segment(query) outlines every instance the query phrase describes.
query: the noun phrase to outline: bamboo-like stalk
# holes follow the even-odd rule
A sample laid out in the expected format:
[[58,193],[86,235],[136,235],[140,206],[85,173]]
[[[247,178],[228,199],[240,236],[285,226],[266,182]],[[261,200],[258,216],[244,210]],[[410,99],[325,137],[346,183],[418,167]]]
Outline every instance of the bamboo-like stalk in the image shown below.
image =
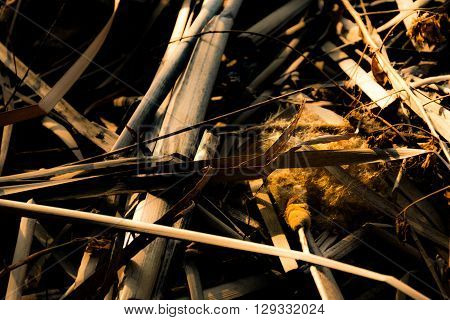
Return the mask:
[[[34,231],[36,220],[31,218],[21,217],[20,224],[13,259],[13,263],[23,260],[25,258],[29,255],[33,238]],[[6,300],[20,300],[22,296],[22,290],[25,283],[26,272],[27,270],[27,265],[24,265],[12,271],[11,271],[5,297]],[[28,204],[35,203],[32,199],[27,202]]]
[[[105,151],[109,151],[117,138],[117,135],[97,124],[88,120],[71,106],[66,100],[60,99],[54,107],[54,110],[65,119],[68,123],[72,125],[75,130]],[[52,89],[49,85],[42,80],[38,75],[31,70],[18,58],[10,59],[10,53],[6,47],[0,42],[0,61],[12,72],[16,74],[18,78],[23,78],[26,85],[32,89],[35,93],[41,97],[46,96]],[[24,78],[26,73],[28,75]]]
[[[160,136],[177,128],[198,122],[203,119],[215,79],[217,75],[221,57],[228,37],[228,33],[204,34],[199,40],[195,48],[190,61],[180,82],[180,89],[171,100],[160,132]],[[154,289],[166,243],[165,239],[157,239],[134,257],[132,261],[133,269],[127,267],[122,288],[119,295],[120,299],[140,298],[142,299],[149,298]],[[154,155],[160,155],[178,153],[187,156],[192,155],[198,133],[198,130],[192,130],[183,134],[160,141],[155,146]],[[222,12],[210,20],[205,30],[225,31],[231,29],[236,14],[241,4],[241,0],[227,1]],[[154,221],[164,215],[170,206],[166,200],[147,194],[143,217],[143,221]],[[171,61],[179,52],[183,53],[187,44],[184,39],[177,47],[171,56]],[[137,279],[145,279],[146,283],[140,283],[138,288],[130,284],[135,283]],[[187,34],[191,33],[199,18],[197,16]],[[168,63],[162,67],[173,67],[172,63]],[[156,74],[163,74],[163,69]],[[210,1],[204,4],[213,5]],[[184,107],[189,104],[189,108]]]
[[165,98],[174,85],[176,80],[183,69],[189,57],[192,46],[197,38],[193,36],[200,32],[209,20],[219,8],[222,1],[216,0],[205,0],[199,13],[184,35],[185,39],[177,43],[176,47],[168,58],[167,63],[164,63],[157,72],[149,88],[125,127],[111,150],[115,150],[133,143],[135,139],[134,135],[138,132],[142,124],[146,124],[153,115],[156,110],[162,103]]
[[[170,58],[171,53],[175,50],[178,45],[178,42],[172,42],[172,41],[181,37],[187,26],[190,10],[190,0],[185,0],[183,3],[176,20],[173,32],[170,39],[171,41],[168,45],[165,52],[158,72],[162,69],[163,64]],[[157,135],[161,127],[161,120],[167,111],[167,107],[171,98],[171,94],[168,93],[163,102],[156,111],[155,120],[151,130],[147,134],[148,137],[153,137]],[[80,271],[84,271],[85,269],[92,270],[91,274],[94,272],[98,263],[97,257],[92,255],[92,253],[85,250],[80,266]],[[160,2],[159,7],[161,11],[168,3]],[[135,219],[139,218],[142,210],[139,210],[135,215]],[[90,275],[89,273],[87,277],[81,276],[80,283]],[[174,89],[178,88],[175,83]],[[72,287],[74,290],[76,287]]]
[[[310,271],[320,295],[323,300],[343,300],[343,296],[331,272],[328,268],[317,266],[310,266]],[[309,231],[310,230],[305,230],[305,227],[300,227],[298,231],[300,243],[302,247],[302,251],[306,253],[310,253],[309,245],[313,250],[315,255],[322,256],[320,251],[315,243],[314,239]]]
[[[241,278],[237,280],[221,284],[213,287],[207,288],[203,290],[203,296],[205,300],[231,300],[240,298],[246,295],[257,291],[267,287],[270,283],[271,278],[269,274],[264,273]],[[187,300],[189,297],[181,297],[180,300]]]
[[191,0],[184,0],[179,11],[175,25],[170,38],[169,43],[162,59],[161,64],[165,64],[175,50],[177,46],[178,42],[173,42],[176,40],[181,38],[186,30],[190,26],[189,22],[189,18],[191,14]]
[[[8,152],[13,128],[12,124],[3,127],[1,139],[0,152],[0,175],[2,174],[4,166]],[[1,87],[2,91],[3,99],[4,102],[8,102],[11,97],[11,91],[9,78],[0,74]],[[14,109],[14,102],[12,99],[10,103],[7,107],[6,105],[6,110],[10,110]]]
[[291,75],[294,71],[298,70],[301,64],[307,59],[309,55],[309,51],[305,51],[304,53],[293,62],[289,65],[289,66],[282,74],[278,80],[274,82],[275,87],[276,86],[281,86]]
[[[275,33],[278,31],[287,23],[301,12],[307,8],[311,1],[312,0],[292,0],[287,3],[271,13],[248,29],[245,31],[249,32],[261,34],[268,35]],[[252,41],[257,45],[261,44],[266,38],[255,35],[248,34],[244,34],[239,37],[249,38]]]
[[327,235],[329,236],[325,237],[320,245],[314,241],[314,246],[316,246],[320,251],[323,256],[323,252],[332,246],[335,242],[338,237],[338,235]]
[[375,103],[375,105],[383,109],[390,105],[390,104],[396,100],[396,95],[391,95],[381,86],[370,75],[345,53],[337,48],[332,42],[327,42],[322,46],[322,50],[327,53],[330,58],[337,62],[340,67],[355,84],[360,87],[363,92]]
[[[318,246],[321,247],[330,236],[330,231],[328,230],[324,230],[317,238],[315,241]],[[314,210],[313,208],[312,210]]]
[[269,284],[269,277],[265,274],[261,274],[257,275],[253,275],[230,282],[225,283],[217,286],[205,289],[203,293],[205,299],[212,300],[226,300],[237,299],[248,294],[264,288]]
[[198,161],[212,159],[216,156],[217,150],[218,144],[219,146],[220,141],[219,137],[214,134],[211,130],[205,130],[203,134],[202,139],[200,140],[198,148],[194,157],[194,161]]
[[[250,188],[256,201],[257,206],[260,213],[269,232],[273,245],[278,248],[290,249],[290,245],[279,221],[277,213],[276,213],[269,196],[264,190],[260,190],[264,182],[260,179],[258,180],[250,181]],[[298,269],[297,261],[283,257],[280,257],[280,261],[284,271],[288,272],[292,270]]]
[[[194,300],[203,300],[204,298],[202,285],[200,275],[194,257],[186,257],[185,262],[185,272],[191,299]],[[219,141],[218,137],[211,132],[206,130],[203,135],[196,154],[194,160],[212,159],[216,152]],[[236,232],[213,215],[202,206],[197,203],[197,208],[214,224],[221,230],[235,238],[240,238]]]
[[200,276],[196,265],[192,257],[188,258],[186,258],[185,266],[185,270],[188,286],[188,287],[190,294],[191,300],[204,300],[204,298],[202,286]]
[[[178,15],[169,43],[164,54],[158,71],[162,69],[162,65],[168,61],[171,55],[175,50],[179,43],[178,39],[182,39],[185,34],[191,25],[194,16],[194,12],[190,12],[190,0],[185,0],[183,3]],[[169,92],[155,113],[151,129],[145,133],[145,139],[155,138],[159,135],[169,104],[172,98],[180,89],[181,74],[177,79],[171,92]],[[153,153],[156,143],[155,142],[147,144],[148,149]]]
[[[175,252],[178,247],[178,241],[172,240],[168,240],[164,255],[164,259],[159,271],[158,280],[152,297],[159,298],[161,291],[165,284],[165,281],[174,256]],[[205,160],[213,158],[216,153],[219,142],[219,137],[215,135],[209,130],[205,130],[193,160]],[[190,296],[196,299],[202,299],[199,294],[202,293],[200,275],[196,271],[196,266],[193,260],[186,262],[190,263],[191,270],[187,270],[187,277],[190,282],[190,291],[194,296]],[[223,230],[225,230],[225,234],[231,235],[234,231],[214,216],[204,209],[201,205],[197,204],[197,208],[202,212],[208,216],[211,222]],[[190,222],[191,214],[187,214],[177,221],[173,226],[179,228],[187,228]],[[195,286],[197,288],[191,288]]]
[[73,210],[14,201],[10,200],[0,199],[0,206],[6,213],[36,217],[56,217],[74,220],[80,222],[88,222],[122,230],[155,235],[157,236],[197,242],[222,247],[256,253],[289,258],[299,260],[364,277],[370,279],[386,283],[403,292],[414,299],[428,299],[427,297],[414,289],[391,276],[379,273],[311,254],[292,250],[285,249],[257,243],[208,234],[200,232],[176,228],[144,222],[134,221],[121,218]]

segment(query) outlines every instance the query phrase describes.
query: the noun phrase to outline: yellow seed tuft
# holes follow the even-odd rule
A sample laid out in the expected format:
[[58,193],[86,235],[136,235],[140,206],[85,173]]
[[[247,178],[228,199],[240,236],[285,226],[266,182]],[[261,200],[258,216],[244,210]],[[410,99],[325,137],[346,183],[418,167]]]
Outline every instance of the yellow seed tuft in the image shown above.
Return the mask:
[[308,228],[311,223],[311,216],[307,204],[303,203],[302,204],[296,203],[292,203],[287,206],[285,212],[285,219],[288,225],[294,230],[296,230],[302,227]]

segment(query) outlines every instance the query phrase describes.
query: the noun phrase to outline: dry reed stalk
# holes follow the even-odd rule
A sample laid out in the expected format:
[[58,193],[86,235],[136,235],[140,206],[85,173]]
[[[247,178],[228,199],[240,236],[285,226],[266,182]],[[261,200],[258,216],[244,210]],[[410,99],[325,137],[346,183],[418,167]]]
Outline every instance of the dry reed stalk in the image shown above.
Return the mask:
[[340,50],[331,42],[327,42],[322,46],[322,50],[327,53],[330,58],[337,62],[340,67],[355,84],[373,101],[375,105],[383,109],[387,107],[397,99],[396,95],[389,94],[382,86],[378,84],[372,76],[371,76],[346,54]]
[[[260,178],[259,180],[254,180],[249,182],[251,190],[256,201],[258,209],[262,216],[267,229],[271,238],[273,245],[278,248],[290,249],[290,246],[286,236],[278,219],[278,216],[273,206],[270,198],[268,193],[262,190],[263,182]],[[283,268],[284,272],[288,272],[292,270],[298,269],[298,264],[294,259],[290,259],[282,257],[280,257],[280,261]]]
[[[12,263],[15,263],[22,260],[28,256],[31,248],[36,220],[31,218],[22,217],[20,220],[20,224]],[[10,272],[10,274],[5,300],[20,300],[22,296],[22,290],[25,284],[25,280],[27,269],[27,265],[24,265]],[[35,203],[32,199],[26,203]]]
[[222,247],[256,253],[289,258],[299,260],[367,278],[386,283],[403,292],[414,299],[429,299],[419,292],[395,278],[391,276],[379,273],[354,266],[315,255],[292,250],[285,249],[257,243],[208,234],[200,232],[176,228],[103,215],[80,211],[60,208],[0,199],[0,207],[4,208],[6,213],[36,217],[56,217],[73,220],[80,222],[88,222],[122,230],[155,235],[161,237],[165,237],[202,243]]
[[[8,152],[12,134],[13,126],[12,124],[3,127],[1,139],[0,152],[0,175],[2,174],[4,166]],[[7,110],[14,110],[14,102],[12,99],[10,102],[11,92],[10,82],[8,77],[0,74],[0,79],[3,99],[4,103],[10,101],[8,106],[5,106]]]
[[129,163],[135,164],[141,161],[149,161],[153,162],[153,160],[160,161],[168,161],[174,158],[169,156],[167,157],[134,157],[117,159],[91,163],[72,165],[60,166],[47,169],[43,169],[0,177],[0,183],[4,183],[21,180],[44,178],[48,178],[52,179],[56,177],[60,177],[66,179],[72,176],[67,176],[67,174],[73,173],[107,168],[111,168]]
[[[182,39],[191,25],[194,16],[194,12],[191,12],[191,0],[184,0],[184,1],[180,9],[167,47],[160,64],[158,71],[162,69],[162,65],[168,62],[172,53],[176,50],[177,46],[181,40],[177,41],[175,40]],[[154,117],[150,131],[145,132],[145,139],[157,137],[160,131],[169,104],[175,92],[179,91],[179,86],[182,75],[182,73],[177,79],[172,90],[168,94],[156,111]],[[153,153],[154,151],[155,143],[146,144],[148,148]]]
[[[213,287],[207,288],[203,290],[203,296],[205,300],[229,300],[238,299],[250,293],[255,292],[264,288],[268,286],[271,279],[268,274],[259,274],[246,277],[233,281],[221,284]],[[180,300],[187,300],[189,297],[181,297]]]
[[[228,37],[228,33],[216,33],[201,36],[194,50],[190,61],[180,82],[180,89],[171,100],[160,132],[160,136],[183,126],[199,122],[203,119],[215,79],[217,75],[221,57]],[[166,244],[165,239],[157,239],[134,257],[131,262],[134,270],[126,269],[123,287],[120,293],[120,299],[141,298],[150,298],[158,277],[161,259],[164,253]],[[178,153],[187,156],[192,155],[199,130],[192,130],[183,134],[160,141],[155,145],[154,155],[164,155]],[[230,30],[242,0],[227,1],[222,12],[211,19],[205,30],[225,31]],[[166,200],[147,194],[143,217],[143,221],[154,221],[162,217],[169,208],[169,204]],[[147,280],[145,284],[139,283],[139,291],[127,284],[143,278]],[[184,43],[183,39],[171,57],[173,58]],[[198,18],[198,16],[189,29],[189,35]],[[185,108],[187,103],[191,108]],[[166,66],[173,66],[169,62]],[[140,276],[145,273],[145,277]]]
[[190,22],[191,14],[191,0],[184,0],[179,11],[169,42],[165,52],[161,61],[161,65],[164,65],[169,60],[171,55],[176,49],[178,43],[180,43],[175,41],[182,37],[186,31],[190,26],[191,20]]
[[[330,270],[327,268],[312,265],[310,267],[310,271],[320,295],[323,300],[342,300],[344,299],[340,290]],[[300,227],[298,231],[300,243],[302,247],[302,251],[306,253],[310,253],[309,245],[313,249],[314,255],[323,256],[315,243],[315,242],[309,230],[305,230],[305,227]]]
[[112,149],[115,150],[133,143],[136,138],[134,135],[139,132],[141,125],[147,124],[158,108],[163,102],[167,95],[173,87],[177,79],[187,63],[193,44],[197,41],[195,35],[199,33],[219,8],[222,2],[218,0],[205,0],[198,15],[193,22],[184,35],[185,39],[178,42],[176,47],[170,54],[166,63],[163,64],[157,72],[148,90],[131,117]]
[[[210,130],[205,130],[194,157],[195,162],[196,161],[212,159],[217,151],[217,147],[220,141],[220,139]],[[158,280],[153,297],[159,297],[166,280],[169,269],[172,263],[175,252],[179,246],[178,241],[172,240],[168,240],[164,255],[163,265],[160,267]],[[190,264],[191,269],[188,270],[188,279],[191,283],[190,286],[196,286],[196,288],[192,288],[196,298],[199,298],[202,291],[201,286],[201,281],[198,272],[195,272],[196,266],[192,258],[190,261],[186,261]],[[232,233],[234,231],[221,221],[204,209],[201,205],[197,204],[198,209],[209,217],[210,221],[221,229]],[[190,223],[191,213],[188,213],[176,222],[175,222],[173,226],[179,228],[187,228]],[[237,234],[235,233],[232,237],[233,237]]]
[[[157,73],[161,71],[165,63],[167,64],[173,52],[178,46],[179,42],[171,42],[175,39],[181,38],[186,29],[190,12],[190,1],[185,0],[183,3],[179,11],[171,37],[171,41],[168,45],[164,54],[159,68]],[[98,263],[97,257],[90,252],[85,251],[79,270],[85,273],[84,270],[91,270],[91,272],[85,276],[81,275],[80,283],[84,282],[95,270]],[[169,92],[156,112],[154,125],[150,132],[146,133],[148,137],[152,137],[158,134],[162,123],[158,120],[163,118],[167,109],[168,104],[171,98],[171,94]],[[156,11],[162,10],[169,3],[165,1],[161,1],[153,15],[160,14]],[[120,137],[119,138],[112,148],[117,144]],[[142,97],[141,103],[146,98]],[[127,126],[124,130],[125,131],[129,130]],[[176,82],[174,88],[176,91]],[[137,218],[140,215],[136,215]],[[75,289],[76,287],[71,288]]]
[[185,267],[185,271],[189,290],[190,294],[191,300],[204,300],[204,296],[200,277],[197,267],[193,258],[186,258]]
[[298,23],[292,26],[286,30],[286,31],[282,34],[287,36],[292,35],[296,33],[304,28],[305,28],[307,22],[306,22],[304,17],[302,17]]
[[264,288],[267,286],[270,279],[265,273],[260,275],[254,275],[250,276],[209,288],[206,288],[203,293],[205,299],[210,300],[228,300],[237,299],[246,295]]
[[433,100],[428,97],[425,92],[419,89],[415,89],[418,98],[424,106],[424,109],[427,113],[429,117],[431,122],[434,126],[436,130],[447,142],[450,141],[450,111],[440,104]]

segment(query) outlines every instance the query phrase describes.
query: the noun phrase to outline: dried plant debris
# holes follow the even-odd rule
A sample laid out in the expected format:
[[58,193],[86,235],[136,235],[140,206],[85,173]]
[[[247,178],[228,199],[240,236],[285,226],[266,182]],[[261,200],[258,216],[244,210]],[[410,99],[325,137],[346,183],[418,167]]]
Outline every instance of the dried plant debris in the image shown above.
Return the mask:
[[448,2],[423,0],[381,1],[242,0],[124,1],[115,0],[45,1],[0,1],[0,239],[0,298],[15,299],[347,299],[448,298],[448,219],[450,156],[450,91]]
[[447,42],[449,34],[450,21],[447,13],[435,13],[425,12],[419,15],[413,23],[411,27],[408,31],[409,34],[419,46],[421,50],[429,52],[434,50],[438,48],[442,45]]
[[[273,195],[291,228],[297,229],[299,219],[296,214],[302,215],[303,210],[309,211],[308,204],[315,206],[324,216],[314,214],[314,218],[322,228],[330,228],[335,229],[335,224],[349,230],[359,225],[364,221],[375,217],[370,216],[373,212],[365,201],[351,185],[343,185],[325,169],[319,168],[309,168],[307,169],[289,169],[277,170],[268,177],[268,187]],[[308,108],[302,115],[293,136],[289,139],[289,148],[294,147],[306,141],[332,133],[336,135],[351,134],[354,130],[346,120],[342,118],[341,126],[336,126],[323,121],[312,108]],[[355,165],[346,166],[345,170],[352,176],[371,188],[380,192],[387,192],[387,187],[382,181],[383,170],[382,166],[373,164]],[[367,148],[368,144],[360,137],[354,136],[345,140],[313,145],[317,149],[328,149],[333,150]],[[289,122],[284,119],[270,121],[269,127],[263,132],[262,137],[265,144],[277,138]]]

